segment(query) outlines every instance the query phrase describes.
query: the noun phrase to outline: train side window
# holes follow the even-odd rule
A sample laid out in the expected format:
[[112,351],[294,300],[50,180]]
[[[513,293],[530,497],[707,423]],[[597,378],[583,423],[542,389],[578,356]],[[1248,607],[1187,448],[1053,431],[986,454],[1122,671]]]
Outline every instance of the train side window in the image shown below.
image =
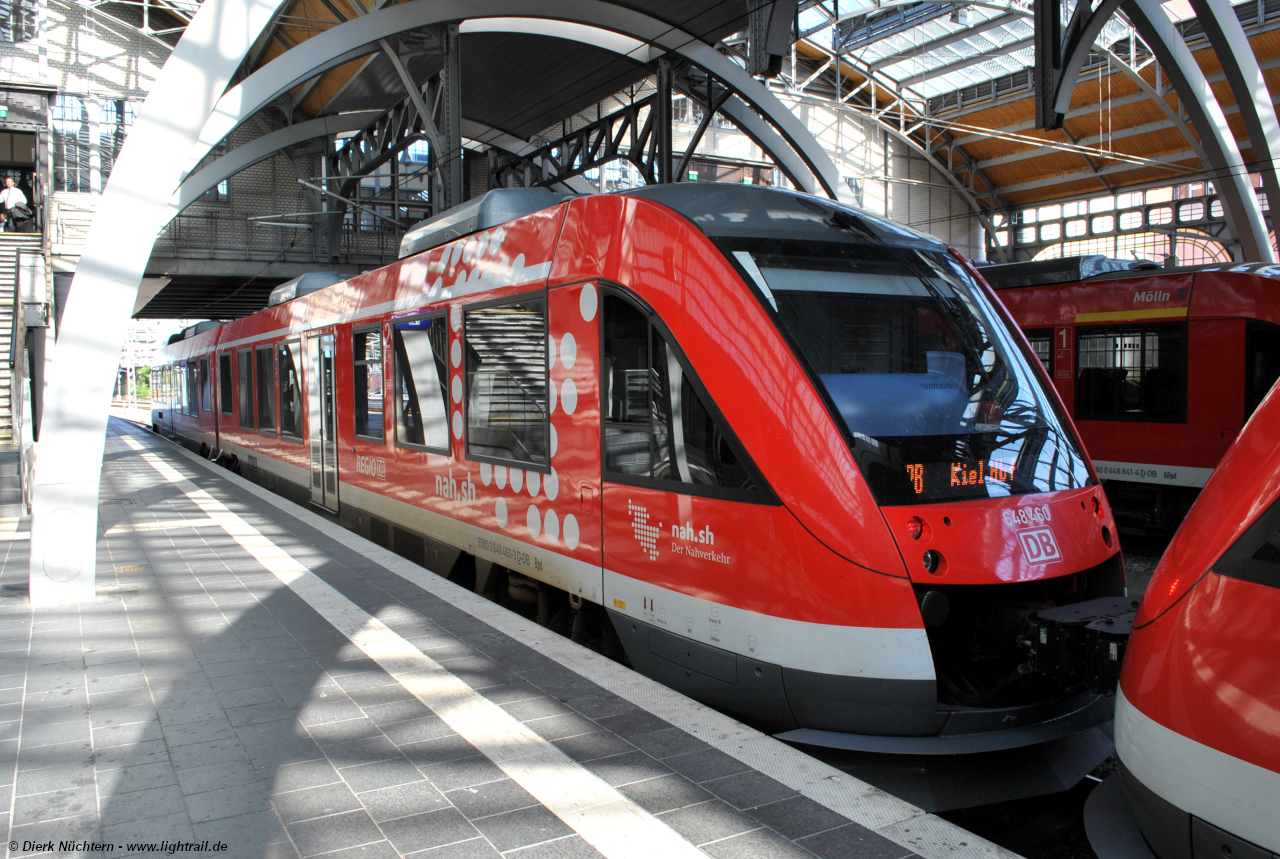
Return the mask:
[[1077,362],[1074,418],[1089,420],[1133,420],[1155,422],[1185,423],[1187,394],[1186,325],[1077,329]]
[[545,469],[548,464],[549,419],[548,414],[547,316],[545,295],[538,295],[473,306],[464,311],[464,335],[466,344],[467,434],[467,457]]
[[239,350],[237,355],[238,369],[240,424],[241,428],[254,430],[254,411],[252,365],[252,350],[248,349]]
[[235,393],[234,388],[235,379],[232,370],[232,353],[223,353],[218,356],[219,398],[220,412],[229,415],[233,413]]
[[621,296],[605,292],[601,322],[604,326],[603,385],[604,470],[623,479],[660,482],[667,489],[672,484],[745,492],[758,501],[764,484],[734,437],[725,430],[725,421],[710,410],[708,397],[649,314]]
[[278,344],[277,356],[280,418],[280,432],[282,436],[299,441],[303,439],[303,409],[302,396],[299,381],[298,364],[301,359],[300,342],[295,340]]
[[1025,332],[1027,338],[1035,353],[1048,373],[1052,375],[1053,340],[1054,334],[1053,329],[1045,329],[1041,330],[1029,330]]
[[186,389],[186,414],[193,416],[198,415],[198,386],[199,382],[198,373],[198,365],[196,361],[192,360],[185,365],[187,370]]
[[383,364],[381,326],[353,331],[353,373],[355,416],[355,433],[358,437],[385,443],[384,420]]
[[174,364],[175,383],[174,390],[174,400],[173,411],[179,414],[185,414],[186,407],[185,388],[186,367],[185,362],[178,362]]
[[1255,320],[1248,320],[1246,327],[1246,375],[1245,416],[1246,420],[1260,404],[1280,376],[1280,326]]
[[212,411],[211,396],[211,382],[209,372],[209,359],[206,357],[199,360],[200,398],[201,399],[200,408],[205,411]]
[[[400,446],[449,454],[449,426],[445,392],[447,388],[447,327],[444,315],[438,313],[394,324],[393,345],[396,398],[395,406],[396,444]],[[377,340],[377,331],[372,331],[370,339]]]
[[270,345],[256,348],[255,357],[256,388],[258,432],[275,436],[275,421],[273,349]]
[[1280,500],[1272,504],[1237,540],[1212,567],[1217,574],[1280,589]]

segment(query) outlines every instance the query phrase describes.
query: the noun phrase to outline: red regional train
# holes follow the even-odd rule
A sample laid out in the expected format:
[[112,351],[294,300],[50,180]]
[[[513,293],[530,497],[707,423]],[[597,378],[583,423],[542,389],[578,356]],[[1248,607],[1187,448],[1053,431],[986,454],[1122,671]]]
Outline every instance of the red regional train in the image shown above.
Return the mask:
[[1280,266],[1259,264],[1199,266],[1173,269],[1134,268],[1135,262],[1094,257],[989,266],[981,270],[1033,345],[1066,403],[1123,528],[1172,534],[1244,424],[1280,374],[1280,301],[1275,298]]
[[[1258,408],[1209,481],[1161,559],[1139,608],[1122,670],[1116,708],[1115,742],[1120,764],[1118,776],[1099,787],[1087,810],[1090,837],[1102,858],[1143,856],[1146,847],[1160,859],[1272,859],[1280,853],[1280,629],[1275,622],[1280,613],[1280,394],[1274,389]],[[1138,824],[1142,838],[1124,839],[1129,821]]]
[[323,507],[368,538],[574,637],[616,645],[638,671],[776,734],[810,744],[886,751],[897,737],[942,753],[1015,747],[1073,734],[1109,718],[1129,603],[1113,518],[1095,473],[1035,356],[967,262],[938,241],[822,199],[752,186],[683,184],[567,200],[537,189],[494,191],[406,233],[399,262],[172,342],[157,375],[171,399],[154,410],[152,425],[278,491]]

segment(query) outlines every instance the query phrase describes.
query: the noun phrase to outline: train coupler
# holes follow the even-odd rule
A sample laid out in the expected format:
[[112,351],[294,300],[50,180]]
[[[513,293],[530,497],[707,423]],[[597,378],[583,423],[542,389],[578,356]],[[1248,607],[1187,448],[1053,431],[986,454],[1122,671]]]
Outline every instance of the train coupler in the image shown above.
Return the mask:
[[1035,673],[1061,680],[1067,683],[1081,683],[1097,693],[1114,693],[1118,682],[1120,668],[1139,602],[1128,597],[1105,597],[1077,603],[1038,610],[1031,619],[1032,631],[1025,641],[1030,651],[1030,662]]

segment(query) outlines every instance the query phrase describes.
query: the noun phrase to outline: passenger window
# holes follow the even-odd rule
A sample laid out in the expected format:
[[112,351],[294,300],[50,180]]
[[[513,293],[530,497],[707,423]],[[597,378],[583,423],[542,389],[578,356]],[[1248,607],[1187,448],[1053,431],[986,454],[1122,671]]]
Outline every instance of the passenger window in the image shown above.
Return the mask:
[[199,364],[200,391],[201,393],[201,408],[205,411],[212,411],[211,398],[211,381],[209,375],[209,361],[207,357],[200,359]]
[[464,312],[464,331],[467,348],[466,361],[467,397],[467,455],[472,458],[544,467],[548,464],[547,357],[547,321],[545,296],[536,296],[510,302],[471,308]]
[[186,414],[193,416],[198,415],[198,366],[195,361],[191,361],[186,366],[187,370],[186,389]]
[[[393,330],[393,347],[397,396],[396,405],[396,442],[399,446],[422,449],[447,454],[449,450],[449,426],[445,392],[447,388],[447,335],[445,318],[442,313],[395,324]],[[377,340],[375,330],[369,339]]]
[[301,442],[303,435],[303,410],[302,397],[299,382],[298,363],[301,358],[299,340],[278,344],[277,357],[280,412],[280,431],[283,435]]
[[1075,398],[1075,418],[1080,419],[1105,420],[1135,420],[1155,422],[1185,422],[1187,389],[1186,354],[1186,329],[1185,325],[1114,329],[1077,329],[1077,366]]
[[1270,506],[1221,557],[1212,569],[1220,575],[1280,589],[1280,500]]
[[218,370],[219,380],[220,413],[229,415],[233,413],[235,395],[234,390],[235,379],[232,370],[232,353],[224,353],[219,356]]
[[1249,417],[1269,392],[1280,374],[1280,326],[1253,320],[1249,320],[1246,327],[1246,387],[1245,420]]
[[603,307],[604,342],[603,377],[604,470],[616,475],[703,487],[758,491],[763,486],[737,441],[726,432],[722,420],[713,416],[706,398],[648,314],[624,298],[606,292]]
[[382,376],[383,364],[381,327],[353,331],[353,371],[355,414],[355,435],[379,442],[385,442],[384,419],[383,382]]
[[256,349],[256,394],[258,410],[258,432],[275,435],[275,425],[273,362],[273,351],[271,346],[263,346]]
[[1053,338],[1054,334],[1052,329],[1044,330],[1029,330],[1025,333],[1035,353],[1047,372],[1052,375]]
[[254,413],[252,363],[252,350],[245,349],[240,351],[237,356],[238,368],[239,396],[239,423],[242,429],[254,430]]

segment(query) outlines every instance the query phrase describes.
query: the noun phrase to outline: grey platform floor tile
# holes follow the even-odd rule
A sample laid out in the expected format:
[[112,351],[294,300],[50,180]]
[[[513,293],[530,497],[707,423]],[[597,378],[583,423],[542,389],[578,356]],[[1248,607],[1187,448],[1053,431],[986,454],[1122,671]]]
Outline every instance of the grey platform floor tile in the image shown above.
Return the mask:
[[710,781],[703,782],[702,786],[734,806],[743,810],[797,796],[796,791],[757,771],[749,771]]
[[503,852],[549,841],[573,834],[573,830],[546,808],[540,805],[474,820],[473,824],[499,851]]
[[467,818],[473,821],[478,819],[538,805],[538,801],[511,779],[505,778],[500,780],[471,787],[450,791],[446,796]]
[[173,766],[178,770],[224,763],[231,763],[248,760],[246,752],[238,740],[234,737],[174,746],[168,752]]
[[273,794],[338,783],[342,781],[336,769],[324,758],[283,765],[266,774],[270,781],[268,786]]
[[335,699],[323,699],[317,700],[309,696],[297,714],[298,722],[305,726],[309,726],[332,723],[364,718],[365,714],[356,703],[344,697]]
[[629,738],[630,743],[656,758],[661,759],[677,755],[686,754],[710,748],[707,743],[681,729],[674,728],[636,735]]
[[638,735],[671,728],[670,723],[646,711],[636,708],[631,712],[615,716],[605,717],[597,720],[600,726],[626,739]]
[[307,857],[365,844],[372,844],[383,840],[383,835],[363,810],[358,810],[288,825],[287,829],[300,854]]
[[555,740],[552,742],[575,761],[583,762],[623,754],[635,750],[631,744],[607,731],[596,731]]
[[340,769],[340,773],[350,786],[357,793],[420,781],[422,777],[418,770],[403,756],[369,763],[364,763]]
[[410,697],[409,699],[401,700],[392,703],[363,706],[364,711],[371,720],[385,731],[387,726],[398,723],[429,717],[430,711],[419,701],[415,698]]
[[747,771],[749,767],[738,760],[716,749],[708,748],[700,751],[665,758],[663,762],[696,782],[701,782]]
[[[271,811],[261,811],[248,814],[192,825],[195,840],[221,841],[228,845],[228,850],[220,855],[231,857],[238,856],[254,857],[270,855],[266,852],[269,846],[288,843],[288,837],[276,816]],[[290,845],[286,855],[297,855]]]
[[78,762],[54,766],[47,766],[36,769],[20,768],[17,773],[14,792],[16,796],[24,796],[52,791],[88,787],[94,785],[94,777],[92,769]]
[[99,832],[96,817],[83,817],[66,819],[54,822],[16,823],[11,828],[7,827],[8,838],[19,845],[17,850],[8,852],[4,855],[10,859],[32,856],[46,857],[50,855],[49,851],[36,848],[52,838],[55,842],[70,832],[87,833],[82,837],[96,840]]
[[563,838],[505,853],[506,859],[602,859],[602,855],[593,847],[578,835],[572,835]]
[[178,811],[162,817],[156,817],[143,820],[131,820],[103,826],[101,841],[115,843],[120,851],[109,855],[121,856],[136,855],[156,855],[144,849],[130,853],[127,849],[128,843],[160,845],[164,841],[174,842],[194,841],[191,825],[184,812]]
[[214,790],[202,793],[190,794],[185,797],[192,821],[202,822],[237,816],[248,813],[264,810],[269,806],[266,792],[257,784],[251,784]]
[[340,769],[347,767],[401,757],[401,753],[391,741],[380,734],[375,736],[335,745],[321,745],[326,755]]
[[761,829],[715,842],[704,846],[704,851],[717,859],[813,859],[813,854],[786,839],[769,829]]
[[264,744],[286,743],[290,741],[302,739],[312,742],[306,731],[294,722],[287,720],[274,721],[238,726],[234,728],[234,733],[246,747]]
[[660,777],[671,772],[670,768],[639,750],[586,762],[585,767],[599,776],[612,786],[618,786]]
[[449,802],[430,782],[423,780],[414,783],[376,790],[360,794],[359,799],[374,820],[380,822],[396,819],[449,806]]
[[308,738],[291,738],[245,747],[245,751],[254,767],[260,771],[267,771],[290,764],[308,761],[323,760],[324,756],[319,747]]
[[657,817],[690,842],[700,845],[730,837],[761,828],[756,820],[732,808],[717,799],[661,814]]
[[845,825],[850,822],[847,818],[804,796],[794,796],[787,799],[759,806],[751,810],[752,816],[789,838],[796,839]]
[[487,840],[481,837],[455,843],[411,854],[412,859],[499,859],[503,855],[498,853]]
[[444,808],[437,810],[389,821],[382,825],[382,830],[399,853],[408,854],[446,845],[469,841],[477,837],[478,832],[456,808]]
[[800,839],[796,842],[822,859],[898,859],[915,856],[911,851],[855,823],[850,824]]
[[[122,745],[131,745],[165,738],[158,720],[142,723],[93,729],[92,734],[93,746],[98,749]],[[24,735],[24,747],[26,739]]]
[[325,854],[325,859],[399,859],[400,855],[387,841],[380,841],[370,844],[364,844]]
[[619,787],[620,792],[651,813],[656,814],[698,804],[713,799],[712,795],[677,773]]
[[402,746],[401,750],[410,761],[419,767],[447,763],[475,756],[478,750],[459,735],[452,735]]
[[360,809],[360,802],[345,783],[337,783],[272,794],[271,802],[281,820],[287,824],[318,818]]
[[81,787],[15,798],[13,806],[13,820],[24,822],[37,822],[53,820],[66,817],[81,817],[97,813],[97,794],[93,787]]
[[380,725],[381,730],[392,742],[401,747],[412,744],[451,736],[455,733],[443,720],[433,714],[419,716],[408,720]]
[[[24,725],[21,730],[22,746],[25,748],[71,742],[86,741],[90,739],[90,725],[87,719],[70,722],[50,725],[32,724]],[[17,722],[7,722],[0,725],[14,725],[16,737]],[[4,732],[0,732],[0,739],[11,739]]]
[[177,783],[174,771],[169,761],[99,771],[98,776],[99,791],[104,795],[133,792]]
[[[598,726],[590,720],[574,712],[565,712],[561,714],[524,720],[527,725],[545,739],[556,740],[599,731]],[[512,706],[519,705],[507,705],[507,709]]]
[[240,760],[229,760],[211,764],[177,770],[178,783],[184,794],[195,794],[244,785],[257,784],[258,774],[242,754]]
[[463,760],[423,767],[419,766],[420,771],[440,790],[445,792],[460,788],[477,786],[507,777],[505,773],[485,757],[478,755]]
[[133,792],[110,794],[100,794],[100,804],[103,825],[161,817],[176,813],[186,814],[186,808],[180,789],[176,784],[150,788]]
[[246,725],[285,720],[292,724],[295,719],[295,714],[292,708],[276,695],[276,700],[268,703],[262,703],[230,708],[225,711],[228,718],[234,727],[240,727]]
[[[32,770],[52,766],[78,765],[87,768],[93,765],[93,754],[91,744],[87,741],[77,741],[73,742],[47,745],[31,748],[23,747],[19,763],[22,770]],[[11,754],[4,754],[5,758],[12,762],[16,756]]]

